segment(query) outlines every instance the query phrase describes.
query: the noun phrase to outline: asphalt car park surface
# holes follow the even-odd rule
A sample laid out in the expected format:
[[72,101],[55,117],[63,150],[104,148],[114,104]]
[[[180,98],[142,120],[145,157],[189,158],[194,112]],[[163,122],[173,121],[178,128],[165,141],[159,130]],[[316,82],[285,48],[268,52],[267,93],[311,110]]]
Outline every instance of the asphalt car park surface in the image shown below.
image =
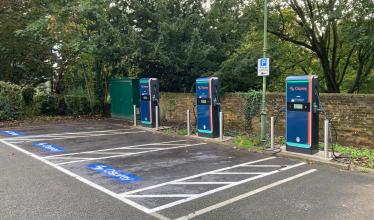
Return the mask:
[[205,219],[337,219],[339,217],[353,217],[357,219],[369,219],[373,211],[373,176],[369,175],[346,172],[323,166],[309,165],[301,161],[287,159],[243,150],[184,137],[172,137],[129,126],[114,120],[102,120],[98,121],[45,124],[3,129],[18,132],[19,136],[2,135],[0,142],[1,187],[0,194],[4,199],[0,206],[0,214],[6,219],[55,219],[186,219],[190,218]]

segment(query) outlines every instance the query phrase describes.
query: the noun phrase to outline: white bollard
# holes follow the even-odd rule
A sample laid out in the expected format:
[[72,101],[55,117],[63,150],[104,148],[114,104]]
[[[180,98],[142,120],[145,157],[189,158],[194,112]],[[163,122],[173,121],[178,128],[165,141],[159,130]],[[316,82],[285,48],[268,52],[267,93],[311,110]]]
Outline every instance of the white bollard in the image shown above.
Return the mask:
[[156,130],[160,129],[159,128],[159,110],[158,106],[155,106],[155,109],[156,113],[155,111],[156,115]]
[[135,128],[137,126],[137,122],[136,109],[136,105],[133,105],[133,121]]
[[190,132],[190,111],[188,108],[187,113],[187,135],[190,136],[191,135]]
[[324,155],[326,160],[330,159],[329,158],[328,152],[329,140],[328,141],[329,137],[329,122],[326,118],[324,121]]
[[271,117],[271,121],[270,119],[271,123],[271,135],[270,133],[271,139],[271,149],[274,150],[274,117]]
[[219,126],[220,132],[219,130],[220,136],[220,140],[222,143],[223,139],[223,112],[220,112],[219,115]]

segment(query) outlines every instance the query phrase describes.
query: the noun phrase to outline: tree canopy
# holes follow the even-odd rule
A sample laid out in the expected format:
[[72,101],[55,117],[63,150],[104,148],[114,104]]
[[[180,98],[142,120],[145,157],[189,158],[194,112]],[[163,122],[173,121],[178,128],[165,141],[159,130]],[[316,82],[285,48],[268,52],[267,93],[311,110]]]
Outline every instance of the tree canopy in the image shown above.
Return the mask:
[[[162,91],[189,92],[193,90],[194,82],[197,77],[211,75],[220,76],[223,91],[245,91],[260,89],[261,80],[256,73],[257,59],[262,56],[263,10],[263,1],[255,0],[66,0],[15,0],[0,2],[0,80],[11,82],[23,86],[33,86],[49,81],[54,94],[66,94],[81,89],[102,103],[107,101],[108,82],[111,78],[128,76],[133,77],[159,77]],[[299,74],[316,74],[320,76],[323,90],[327,92],[374,93],[374,4],[372,0],[359,0],[355,1],[343,0],[289,0],[285,1],[271,0],[269,4],[269,55],[271,62],[270,90],[283,92],[285,76]]]

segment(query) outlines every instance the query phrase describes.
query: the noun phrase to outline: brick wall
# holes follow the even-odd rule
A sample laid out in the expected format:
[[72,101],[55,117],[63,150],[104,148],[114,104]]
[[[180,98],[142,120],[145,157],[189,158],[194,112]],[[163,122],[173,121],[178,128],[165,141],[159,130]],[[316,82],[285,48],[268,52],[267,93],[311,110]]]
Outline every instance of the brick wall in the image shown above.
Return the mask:
[[[321,94],[321,101],[337,130],[339,143],[346,145],[352,145],[358,147],[367,146],[374,149],[374,95],[338,94]],[[161,93],[161,115],[162,119],[169,123],[174,123],[183,124],[186,120],[186,110],[191,109],[191,119],[194,123],[195,118],[193,113],[195,98],[194,94],[186,93]],[[243,132],[248,132],[244,115],[245,100],[237,94],[233,93],[229,93],[224,95],[221,99],[222,108],[224,113],[226,132],[228,129]],[[271,115],[275,115],[275,111],[276,107],[284,107],[284,94],[280,93],[267,93],[267,99],[268,119]],[[285,115],[283,112],[280,116],[276,125],[276,133],[281,136],[284,135],[284,129]],[[257,116],[252,119],[253,128],[253,132],[259,132],[260,126],[260,120]],[[323,135],[323,118],[321,115],[320,126],[321,142]]]

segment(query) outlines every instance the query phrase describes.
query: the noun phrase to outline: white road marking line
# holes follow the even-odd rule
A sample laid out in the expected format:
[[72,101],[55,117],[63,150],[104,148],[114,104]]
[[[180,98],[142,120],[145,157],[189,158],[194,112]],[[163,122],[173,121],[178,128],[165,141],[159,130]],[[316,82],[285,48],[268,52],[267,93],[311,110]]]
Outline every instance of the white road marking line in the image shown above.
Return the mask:
[[176,147],[164,148],[157,150],[153,150],[137,152],[125,154],[120,154],[112,156],[102,157],[96,158],[92,158],[84,160],[71,161],[67,162],[59,163],[56,165],[64,165],[68,164],[84,162],[88,161],[99,160],[115,158],[121,157],[130,156],[141,154],[154,152],[161,151],[169,150],[174,149],[190,147],[195,146],[201,145],[205,145],[207,143],[196,143],[198,144],[193,144],[178,146]]
[[71,132],[53,133],[49,134],[33,135],[24,136],[14,137],[3,139],[7,141],[14,140],[20,140],[30,138],[50,136],[53,137],[58,136],[71,135],[88,134],[100,133],[113,132],[124,131],[131,130],[135,130],[132,128],[128,128],[124,129],[108,130],[93,131],[75,132]]
[[212,171],[210,171],[202,173],[196,175],[190,176],[175,180],[159,184],[143,188],[126,192],[119,194],[123,196],[136,193],[143,191],[145,191],[151,189],[156,188],[167,185],[172,184],[177,182],[181,182],[187,180],[192,179],[216,172],[218,172],[231,169],[234,168],[239,167],[244,164],[247,164],[256,163],[272,159],[274,159],[277,157],[267,157],[269,158],[265,158],[253,161],[240,164],[228,167],[222,168]]
[[284,168],[277,170],[261,175],[256,176],[246,179],[237,182],[233,184],[227,185],[199,194],[196,196],[189,197],[185,199],[183,199],[173,202],[154,208],[151,209],[152,212],[157,212],[183,203],[209,195],[238,185],[245,183],[271,175],[277,173],[303,165],[307,164],[303,162],[294,165],[288,166]]
[[266,173],[268,172],[220,172],[218,173],[211,173],[215,175],[217,174],[218,175],[261,175]]
[[[87,153],[85,154],[90,154],[107,155],[121,154],[128,153],[132,153],[137,151],[122,151],[120,152],[94,152]],[[126,149],[122,149],[125,150],[151,150],[166,149],[164,148],[130,148]]]
[[261,168],[266,167],[275,168],[282,167],[282,165],[244,165],[241,167],[255,167],[253,168],[260,167]]
[[175,182],[177,183],[172,183],[169,185],[221,185],[232,184],[236,182]]
[[52,157],[48,159],[53,160],[81,160],[90,159],[92,158],[82,157],[60,157],[54,158]]
[[113,148],[98,150],[85,151],[81,152],[74,153],[62,154],[50,156],[42,157],[45,158],[53,157],[68,156],[82,154],[88,153],[101,152],[109,151],[114,150],[129,149],[144,146],[162,145],[165,143],[183,142],[188,141],[186,140],[180,140],[176,141],[171,141],[155,143],[146,144],[142,144],[129,146],[125,146]]
[[93,134],[77,136],[61,136],[48,138],[30,139],[19,140],[13,141],[11,141],[9,142],[15,144],[22,143],[32,142],[43,141],[59,140],[64,139],[73,139],[77,138],[94,137],[104,136],[119,135],[126,134],[139,133],[143,133],[147,131],[135,131],[131,132],[131,131],[129,132],[117,132],[102,134]]
[[171,219],[164,216],[156,212],[152,213],[147,213],[150,215],[160,220],[171,220]]
[[92,187],[109,195],[123,202],[148,214],[152,212],[147,208],[132,201],[128,199],[124,198],[118,194],[111,191],[97,184],[78,175],[68,170],[53,163],[34,154],[15,145],[11,143],[9,143],[4,140],[0,139],[0,142],[19,151],[36,159],[68,175]]
[[257,189],[227,200],[216,204],[205,208],[194,212],[185,216],[175,219],[178,220],[184,220],[191,219],[195,217],[199,216],[212,211],[216,209],[221,208],[227,205],[234,203],[238,201],[259,193],[277,186],[304,176],[314,172],[318,170],[312,169],[305,172],[289,177],[259,188]]
[[[94,152],[84,153],[84,154],[101,155],[122,155],[131,153],[135,153],[134,152],[134,151],[125,151],[121,152]],[[85,159],[90,159],[88,158],[70,157],[66,157],[50,155],[51,156],[45,157],[42,158],[55,159],[64,159],[68,158]],[[166,148],[128,148],[129,150],[155,150],[164,149]],[[126,150],[128,149],[123,149]],[[137,153],[136,151],[135,152]]]
[[126,198],[181,198],[195,196],[198,194],[148,194],[140,195],[127,195]]

